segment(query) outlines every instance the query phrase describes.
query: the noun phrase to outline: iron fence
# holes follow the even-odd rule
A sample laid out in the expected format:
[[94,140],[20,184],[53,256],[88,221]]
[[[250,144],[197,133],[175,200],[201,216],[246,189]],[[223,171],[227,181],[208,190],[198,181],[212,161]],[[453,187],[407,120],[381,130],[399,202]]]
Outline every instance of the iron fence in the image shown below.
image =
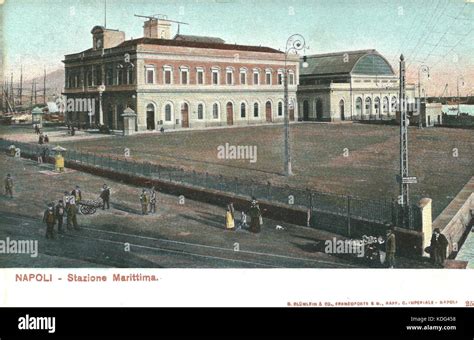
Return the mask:
[[[162,181],[172,182],[195,187],[220,191],[230,193],[250,199],[251,197],[288,206],[309,210],[314,214],[325,217],[332,225],[335,220],[346,221],[341,228],[350,229],[351,220],[359,220],[372,222],[384,225],[388,224],[406,228],[420,230],[421,218],[419,210],[415,205],[404,211],[396,202],[380,200],[373,200],[357,197],[327,193],[285,186],[274,186],[270,182],[264,183],[245,180],[238,178],[186,170],[181,168],[146,162],[141,162],[128,158],[120,158],[108,156],[73,149],[69,149],[63,153],[65,161],[112,170],[117,173],[141,176]],[[40,145],[0,139],[0,148],[6,150],[12,145],[19,149],[21,155],[34,156],[42,154],[48,156],[51,145]]]

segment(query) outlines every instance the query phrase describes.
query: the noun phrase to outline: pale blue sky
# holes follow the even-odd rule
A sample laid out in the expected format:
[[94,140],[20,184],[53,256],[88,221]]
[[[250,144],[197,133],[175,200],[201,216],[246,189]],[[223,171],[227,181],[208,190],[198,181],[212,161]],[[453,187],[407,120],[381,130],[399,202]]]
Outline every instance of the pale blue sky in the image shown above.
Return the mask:
[[[400,53],[404,53],[415,74],[420,61],[432,66],[433,87],[448,82],[455,84],[457,75],[463,74],[467,85],[472,91],[474,64],[473,60],[474,44],[474,4],[461,0],[191,0],[107,0],[107,27],[125,31],[127,39],[141,37],[143,21],[132,14],[149,15],[159,13],[167,14],[171,19],[189,22],[191,26],[181,26],[181,32],[187,34],[218,36],[230,43],[270,46],[276,48],[283,48],[289,35],[299,33],[306,37],[309,54],[358,49],[375,48],[389,59],[394,67]],[[23,62],[32,77],[39,75],[45,65],[49,71],[62,67],[61,60],[65,54],[78,52],[91,47],[92,41],[90,31],[93,26],[104,23],[104,0],[6,0],[3,6],[3,20],[5,56],[5,73],[8,74]]]

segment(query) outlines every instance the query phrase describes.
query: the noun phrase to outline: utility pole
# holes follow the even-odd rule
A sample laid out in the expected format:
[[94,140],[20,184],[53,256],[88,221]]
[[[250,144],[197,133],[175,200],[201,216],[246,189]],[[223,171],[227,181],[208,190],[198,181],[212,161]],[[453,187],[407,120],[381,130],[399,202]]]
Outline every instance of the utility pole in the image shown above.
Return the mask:
[[403,224],[407,225],[407,215],[409,204],[409,184],[405,180],[408,176],[408,123],[407,110],[405,92],[405,62],[403,54],[400,57],[400,70],[399,89],[400,123],[400,192],[399,201],[402,205],[403,217]]
[[43,100],[45,106],[46,104],[46,76],[46,69],[44,69],[44,73],[43,86]]
[[19,105],[22,105],[22,99],[23,83],[23,78],[22,69],[22,65],[21,65],[20,82],[19,92],[19,96],[20,100],[19,101]]
[[10,102],[12,106],[13,104],[13,109],[15,105],[14,100],[14,95],[13,78],[13,72],[11,73],[10,90],[9,92],[10,96]]

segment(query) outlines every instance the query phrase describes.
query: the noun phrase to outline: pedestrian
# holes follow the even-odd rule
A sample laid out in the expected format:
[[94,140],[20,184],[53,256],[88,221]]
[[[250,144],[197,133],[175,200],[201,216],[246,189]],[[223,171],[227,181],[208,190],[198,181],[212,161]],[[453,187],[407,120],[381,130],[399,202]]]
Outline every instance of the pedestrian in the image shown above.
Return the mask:
[[163,126],[160,128],[160,132],[163,134],[165,131],[165,130]]
[[46,223],[46,235],[45,235],[47,239],[54,239],[54,227],[56,219],[55,213],[53,207],[55,206],[51,203],[50,203],[44,213],[43,218],[43,222]]
[[82,199],[82,193],[79,186],[77,185],[76,185],[74,190],[71,193],[75,198],[76,203],[79,203]]
[[48,162],[49,153],[49,149],[48,147],[44,147],[42,153],[42,161],[44,161]]
[[139,198],[140,200],[142,210],[142,214],[145,215],[149,214],[148,213],[148,197],[146,191],[146,189],[143,189],[141,194]]
[[38,134],[40,133],[38,124],[35,124],[34,126],[35,134],[39,135]]
[[64,232],[62,226],[63,228],[63,220],[65,212],[65,207],[63,201],[64,200],[59,200],[57,206],[56,204],[55,213],[58,224],[58,232],[59,234],[63,234]]
[[157,201],[155,188],[154,185],[151,189],[150,198],[150,211],[151,213],[155,213],[156,211],[156,203]]
[[242,210],[240,221],[237,229],[246,229],[248,228],[247,219],[247,214],[243,211]]
[[44,137],[44,142],[45,144],[49,143],[49,138],[47,134],[45,134]]
[[386,258],[385,260],[387,264],[388,268],[394,268],[395,264],[396,243],[396,239],[395,234],[394,234],[392,229],[388,229],[386,233]]
[[261,230],[261,226],[263,223],[261,212],[257,200],[254,198],[252,198],[251,206],[249,210],[249,215],[251,218],[250,227],[250,231],[254,233],[259,233]]
[[10,198],[13,198],[13,185],[14,187],[12,176],[11,178],[11,174],[7,174],[7,175],[4,181],[5,187],[5,196],[10,196]]
[[43,152],[40,146],[38,146],[37,157],[37,161],[40,165],[41,164],[43,163],[43,159],[42,154]]
[[68,202],[66,210],[67,218],[67,226],[68,230],[72,229],[72,227],[77,230],[79,230],[80,229],[77,222],[77,209],[76,205],[75,198],[74,196],[70,195],[68,199]]
[[41,134],[39,135],[38,144],[42,145],[44,142],[43,135]]
[[100,197],[103,201],[103,204],[102,209],[105,210],[105,206],[107,205],[107,209],[111,208],[110,207],[109,205],[110,195],[110,191],[109,187],[105,184],[103,184],[103,187],[101,192]]
[[71,136],[75,136],[75,128],[73,125],[71,128]]
[[235,230],[235,221],[229,206],[228,206],[226,211],[225,218],[225,229],[228,230],[232,231]]
[[444,263],[447,257],[447,247],[449,243],[446,237],[441,232],[439,228],[435,228],[433,233],[430,246],[431,252],[431,257],[435,265],[439,267],[444,267]]

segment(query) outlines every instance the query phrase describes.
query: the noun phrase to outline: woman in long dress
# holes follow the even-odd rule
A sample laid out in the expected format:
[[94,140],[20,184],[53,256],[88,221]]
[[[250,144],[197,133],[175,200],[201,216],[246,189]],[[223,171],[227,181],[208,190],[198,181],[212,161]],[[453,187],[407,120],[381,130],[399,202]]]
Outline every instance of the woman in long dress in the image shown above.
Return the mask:
[[250,231],[254,233],[259,233],[261,229],[261,212],[258,204],[256,200],[252,200],[251,206],[249,210],[249,215],[251,218],[250,227]]
[[231,207],[228,207],[226,212],[225,219],[225,224],[226,230],[234,230],[235,228],[235,222],[234,217],[230,208]]

